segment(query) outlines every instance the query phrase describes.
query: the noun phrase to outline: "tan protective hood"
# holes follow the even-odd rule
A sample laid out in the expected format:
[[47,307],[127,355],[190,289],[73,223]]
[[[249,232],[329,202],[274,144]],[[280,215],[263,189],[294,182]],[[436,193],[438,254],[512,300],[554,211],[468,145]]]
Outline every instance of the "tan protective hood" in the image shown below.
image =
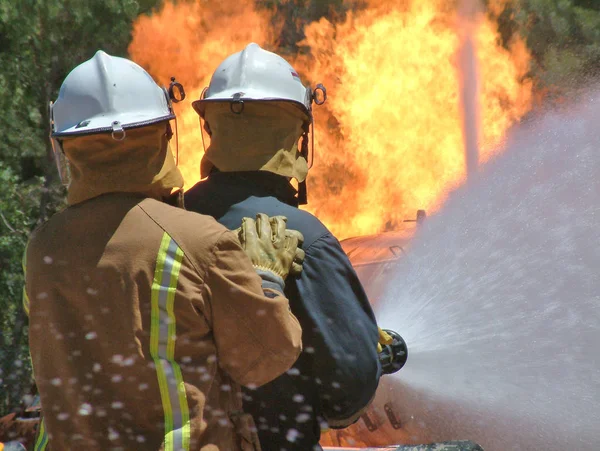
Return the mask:
[[308,170],[307,162],[298,149],[298,141],[303,132],[302,126],[307,117],[297,106],[284,102],[246,102],[242,113],[236,114],[231,111],[229,102],[207,103],[205,117],[211,131],[211,141],[201,163],[201,177],[206,177],[214,164],[222,172],[251,171],[261,170],[296,179],[300,182],[305,181]]
[[127,130],[125,140],[117,141],[109,134],[99,134],[63,140],[63,149],[69,161],[71,180],[68,190],[67,200],[69,205],[76,204],[103,194],[114,192],[127,192],[140,193],[159,200],[167,200],[174,191],[182,189],[184,182],[183,177],[176,165],[167,139],[165,122],[154,126]]

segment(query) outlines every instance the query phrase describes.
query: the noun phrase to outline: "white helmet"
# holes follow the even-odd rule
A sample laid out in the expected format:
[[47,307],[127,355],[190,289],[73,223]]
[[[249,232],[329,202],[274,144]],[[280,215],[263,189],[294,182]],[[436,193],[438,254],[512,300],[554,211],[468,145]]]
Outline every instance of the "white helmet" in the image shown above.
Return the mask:
[[[200,116],[204,117],[206,104],[210,102],[232,102],[232,110],[235,103],[243,106],[243,102],[260,101],[283,101],[295,103],[306,113],[308,120],[312,119],[312,102],[319,104],[324,103],[326,96],[325,88],[319,84],[314,92],[303,85],[296,71],[285,59],[274,53],[264,50],[257,44],[251,43],[242,51],[231,55],[222,62],[212,76],[209,87],[205,91],[202,98],[192,103],[193,107]],[[323,93],[319,99],[314,93],[319,90]]]
[[126,130],[175,119],[171,103],[174,87],[179,90],[180,100],[185,96],[182,87],[173,80],[169,91],[158,86],[151,77],[142,67],[127,59],[111,56],[102,51],[98,51],[93,58],[81,64],[71,71],[62,84],[57,100],[49,105],[50,135],[62,183],[68,183],[68,168],[59,139],[101,133],[111,133],[115,139],[121,140],[125,138]]

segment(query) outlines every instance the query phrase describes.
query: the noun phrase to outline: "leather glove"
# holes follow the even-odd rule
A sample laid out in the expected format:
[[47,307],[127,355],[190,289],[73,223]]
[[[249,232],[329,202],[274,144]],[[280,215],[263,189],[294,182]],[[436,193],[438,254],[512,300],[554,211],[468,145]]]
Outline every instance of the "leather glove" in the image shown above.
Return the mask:
[[298,275],[302,270],[302,265],[305,255],[301,247],[303,240],[302,234],[298,231],[286,229],[287,218],[280,216],[270,217],[259,212],[256,216],[256,221],[246,217],[242,219],[242,226],[235,231],[242,246],[255,268],[259,272],[268,272],[276,275],[285,280],[289,274]]

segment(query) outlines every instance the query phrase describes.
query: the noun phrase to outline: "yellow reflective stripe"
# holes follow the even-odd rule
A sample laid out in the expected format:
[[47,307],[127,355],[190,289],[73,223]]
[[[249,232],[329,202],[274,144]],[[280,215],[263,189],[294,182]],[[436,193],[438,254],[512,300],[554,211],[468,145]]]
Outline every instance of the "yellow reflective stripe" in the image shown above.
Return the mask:
[[26,289],[27,288],[23,287],[22,306],[28,317],[29,315],[29,304],[30,304]]
[[48,443],[48,435],[46,430],[44,418],[42,417],[41,421],[40,422],[39,430],[37,440],[34,449],[34,451],[43,451],[45,450]]
[[189,411],[181,369],[174,358],[176,337],[176,318],[174,312],[174,303],[182,260],[184,255],[182,250],[168,234],[164,232],[157,258],[151,296],[151,323],[150,352],[155,364],[163,408],[165,432],[164,447],[165,451],[189,450],[190,438]]
[[27,260],[27,256],[28,242],[23,253],[22,261],[22,265],[24,280],[23,290],[22,303],[23,308],[28,317],[29,315],[29,306],[30,304],[28,295],[26,289],[26,274]]
[[22,263],[23,273],[26,273],[27,255],[27,252],[29,241],[26,245],[22,258]]

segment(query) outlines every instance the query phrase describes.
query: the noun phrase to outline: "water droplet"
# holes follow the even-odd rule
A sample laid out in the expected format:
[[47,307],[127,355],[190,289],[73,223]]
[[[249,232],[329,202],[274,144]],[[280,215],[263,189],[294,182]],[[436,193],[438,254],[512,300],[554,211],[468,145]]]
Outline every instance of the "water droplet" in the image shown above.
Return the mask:
[[134,358],[132,357],[126,358],[123,362],[122,366],[133,366],[134,362]]
[[309,421],[311,417],[310,416],[309,414],[305,413],[301,413],[296,416],[296,422],[300,423],[304,423]]
[[287,441],[294,443],[296,440],[300,435],[299,431],[295,429],[289,429],[286,434],[286,437]]
[[92,408],[91,404],[87,403],[83,403],[80,407],[78,411],[78,414],[82,416],[86,416],[91,415],[93,409]]
[[123,356],[118,354],[117,355],[113,355],[111,359],[112,362],[118,364],[122,364],[123,358]]
[[295,394],[292,398],[293,401],[297,403],[299,403],[303,402],[305,398],[304,397],[302,394]]
[[119,434],[116,430],[109,426],[108,430],[109,430],[108,438],[112,441],[116,440],[119,438]]

